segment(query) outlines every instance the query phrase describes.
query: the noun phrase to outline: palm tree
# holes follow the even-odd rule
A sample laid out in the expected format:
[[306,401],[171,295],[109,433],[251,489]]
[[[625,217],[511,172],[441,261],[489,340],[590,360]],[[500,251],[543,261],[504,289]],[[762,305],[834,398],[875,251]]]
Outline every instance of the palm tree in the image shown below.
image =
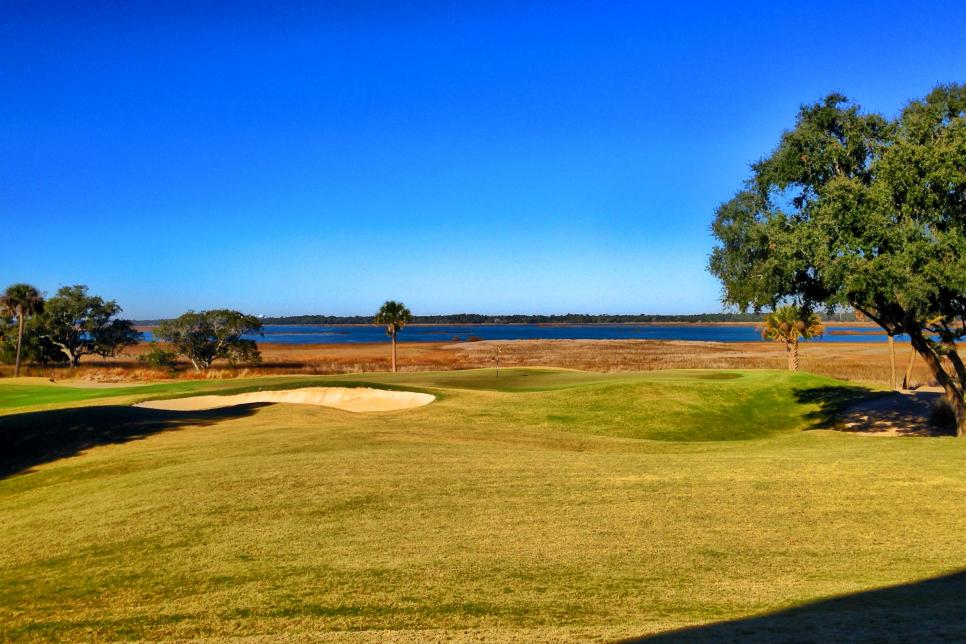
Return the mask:
[[19,376],[23,339],[26,317],[38,314],[43,311],[43,299],[37,289],[28,284],[20,283],[9,286],[0,298],[0,310],[4,314],[17,319],[18,323],[18,333],[14,377]]
[[390,300],[385,302],[377,313],[374,319],[374,323],[378,325],[385,325],[387,330],[387,335],[391,338],[392,344],[392,373],[397,372],[396,352],[396,339],[399,332],[405,325],[411,321],[412,315],[409,310],[403,303]]
[[784,342],[786,347],[786,353],[788,360],[788,370],[799,371],[798,347],[800,339],[808,339],[820,336],[824,330],[818,315],[805,308],[792,305],[780,306],[773,312],[766,316],[762,328],[762,334],[763,338]]

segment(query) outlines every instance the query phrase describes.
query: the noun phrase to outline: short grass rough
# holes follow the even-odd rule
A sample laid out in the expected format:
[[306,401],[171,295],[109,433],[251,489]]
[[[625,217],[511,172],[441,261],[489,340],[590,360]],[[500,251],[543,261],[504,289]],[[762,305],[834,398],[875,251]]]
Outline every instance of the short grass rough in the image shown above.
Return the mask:
[[[861,621],[863,592],[956,572],[966,565],[966,514],[962,513],[966,441],[943,438],[877,439],[816,430],[827,417],[825,401],[863,394],[859,389],[824,377],[773,371],[679,371],[609,374],[541,369],[454,372],[191,381],[135,387],[79,389],[41,383],[0,385],[0,437],[6,469],[0,483],[0,640],[219,639],[236,637],[428,640],[444,639],[561,641],[630,638],[790,609],[817,600],[859,592],[852,613]],[[363,415],[304,405],[255,405],[233,411],[177,414],[132,408],[130,402],[157,397],[324,385],[374,385],[432,392],[438,401],[414,410]]]

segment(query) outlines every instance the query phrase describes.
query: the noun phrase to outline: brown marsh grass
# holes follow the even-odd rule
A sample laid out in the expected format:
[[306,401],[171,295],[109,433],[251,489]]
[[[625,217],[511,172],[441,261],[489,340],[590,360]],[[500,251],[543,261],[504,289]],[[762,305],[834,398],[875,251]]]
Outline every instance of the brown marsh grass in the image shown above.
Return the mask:
[[[688,368],[715,369],[782,369],[786,365],[783,347],[776,343],[757,342],[739,343],[639,340],[521,340],[447,343],[400,343],[400,368],[404,371],[430,371],[494,367],[498,357],[500,366],[543,366],[604,372],[643,371]],[[128,355],[112,359],[87,357],[78,369],[27,367],[25,374],[56,379],[77,379],[95,382],[149,381],[168,379],[217,379],[263,375],[361,373],[389,370],[389,344],[297,345],[262,343],[260,347],[264,361],[259,366],[234,368],[218,363],[208,373],[196,373],[185,361],[172,370],[147,368],[136,360],[137,355],[147,350],[146,343],[133,348]],[[887,342],[808,343],[801,347],[801,364],[804,371],[855,381],[883,384],[889,383],[889,356]],[[920,359],[916,359],[912,382],[922,385],[933,384],[933,379]],[[910,353],[909,344],[896,343],[896,368],[901,377]],[[0,367],[0,375],[10,375],[11,367]]]

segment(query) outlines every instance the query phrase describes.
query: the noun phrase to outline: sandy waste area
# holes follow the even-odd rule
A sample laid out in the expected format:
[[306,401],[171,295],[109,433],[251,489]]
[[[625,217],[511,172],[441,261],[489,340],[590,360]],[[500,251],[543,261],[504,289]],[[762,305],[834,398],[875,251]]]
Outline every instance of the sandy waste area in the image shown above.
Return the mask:
[[932,436],[943,435],[947,432],[930,424],[931,408],[942,398],[942,387],[923,387],[915,391],[897,391],[885,396],[859,402],[849,407],[840,415],[837,429],[869,436]]

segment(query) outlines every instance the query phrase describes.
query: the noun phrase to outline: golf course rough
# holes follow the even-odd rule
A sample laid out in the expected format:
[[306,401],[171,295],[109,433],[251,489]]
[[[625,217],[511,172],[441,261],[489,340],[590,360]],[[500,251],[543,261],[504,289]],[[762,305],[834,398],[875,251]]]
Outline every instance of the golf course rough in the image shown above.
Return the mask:
[[[352,636],[360,640],[447,638],[506,640],[618,639],[779,611],[817,600],[858,592],[850,613],[867,591],[953,573],[966,563],[964,496],[965,443],[947,438],[872,439],[821,429],[838,403],[863,393],[863,387],[808,374],[771,371],[677,371],[607,374],[541,369],[467,371],[186,382],[82,391],[50,384],[0,384],[0,438],[7,466],[0,482],[0,640],[67,640]],[[183,412],[133,407],[147,399],[305,387],[363,387],[415,391],[436,397],[431,405],[369,415],[304,404],[249,405]]]

